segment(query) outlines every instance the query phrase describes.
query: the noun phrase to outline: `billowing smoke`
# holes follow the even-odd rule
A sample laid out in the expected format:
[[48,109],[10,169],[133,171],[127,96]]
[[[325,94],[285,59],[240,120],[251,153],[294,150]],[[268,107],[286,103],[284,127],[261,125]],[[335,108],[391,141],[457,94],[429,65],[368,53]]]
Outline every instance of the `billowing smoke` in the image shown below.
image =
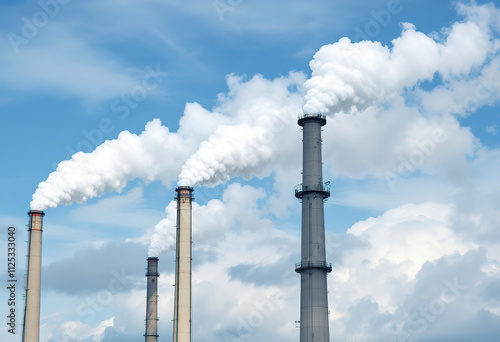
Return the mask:
[[247,179],[251,178],[263,165],[271,161],[274,153],[273,145],[272,132],[263,127],[257,126],[252,127],[247,124],[235,126],[221,126],[209,140],[202,143],[198,151],[188,159],[183,167],[178,184],[181,185],[196,185],[200,184],[209,185],[214,185],[225,182],[237,175],[240,175]]
[[444,80],[457,75],[468,74],[472,67],[483,63],[490,49],[489,31],[474,22],[455,23],[447,32],[446,40],[440,42],[416,30],[414,26],[408,23],[404,24],[402,36],[392,41],[393,47],[383,46],[380,42],[364,41],[353,43],[347,38],[342,38],[338,42],[321,47],[310,63],[312,77],[305,82],[304,112],[319,112],[333,114],[339,112],[350,113],[354,111],[362,111],[370,106],[379,104],[397,95],[405,88],[409,88],[424,80],[432,80],[435,74],[439,73]]
[[[213,240],[228,230],[233,223],[234,218],[234,214],[232,210],[228,210],[227,206],[220,200],[211,200],[205,205],[201,206],[195,202],[192,203],[193,213],[193,217],[199,218],[193,221],[193,242],[196,247]],[[176,222],[177,213],[176,210],[177,205],[176,201],[171,201],[165,209],[166,217],[155,226],[154,231],[148,250],[149,257],[156,257],[175,248]]]
[[172,200],[165,209],[166,217],[156,224],[154,228],[154,233],[151,239],[148,251],[148,257],[158,257],[159,255],[175,248],[176,224],[176,202]]
[[160,119],[154,119],[147,123],[143,132],[139,135],[124,131],[119,134],[117,139],[106,141],[90,153],[77,152],[70,160],[60,162],[56,170],[50,174],[47,180],[40,183],[34,195],[31,204],[32,209],[43,210],[56,207],[60,204],[82,203],[90,199],[111,191],[120,191],[126,186],[127,182],[136,179],[141,179],[147,182],[160,180],[167,186],[177,179],[180,168],[188,157],[196,151],[201,141],[208,139],[213,133],[217,127],[226,123],[228,118],[218,113],[210,112],[197,103],[187,103],[177,132],[170,132],[168,128],[162,125]]
[[280,148],[278,142],[285,143],[290,135],[294,137],[288,128],[295,125],[295,120],[302,104],[302,96],[296,89],[301,87],[305,79],[304,74],[300,73],[290,73],[290,75],[273,80],[266,80],[260,75],[256,75],[250,80],[244,83],[241,78],[232,75],[228,76],[229,95],[217,110],[233,114],[233,124],[219,127],[209,139],[201,143],[198,151],[189,157],[183,166],[179,178],[178,185],[216,185],[238,176],[248,179],[254,176],[263,177],[268,175],[271,171],[270,163],[278,156]]
[[46,181],[40,183],[31,203],[31,209],[42,210],[56,207],[60,204],[81,203],[89,199],[114,190],[120,191],[132,179],[139,178],[149,181],[160,179],[166,182],[170,181],[169,176],[173,170],[178,169],[180,163],[175,156],[178,156],[179,137],[175,134],[170,133],[167,127],[162,126],[160,119],[154,119],[146,125],[145,130],[139,135],[133,134],[127,131],[121,132],[117,139],[104,142],[91,153],[78,152],[69,160],[61,162],[55,171],[51,173]]
[[[438,72],[444,82],[467,75],[474,67],[484,63],[492,47],[489,29],[471,20],[451,25],[438,39],[436,34],[429,36],[417,31],[413,25],[404,23],[401,37],[392,41],[392,49],[378,42],[364,41],[354,44],[346,37],[333,44],[323,46],[315,55],[310,64],[313,76],[302,84],[297,83],[301,77],[296,73],[272,82],[256,77],[242,87],[238,80],[227,80],[231,90],[222,111],[229,110],[243,123],[229,127],[221,127],[207,140],[201,144],[197,152],[190,156],[182,168],[178,185],[215,185],[237,176],[249,177],[270,174],[267,166],[277,155],[286,151],[285,136],[291,134],[292,129],[287,129],[285,135],[272,124],[259,119],[279,117],[286,124],[279,126],[295,126],[295,119],[302,104],[304,112],[321,112],[329,115],[339,112],[350,113],[376,106],[401,94],[402,90],[412,87],[423,81],[431,81]],[[303,86],[305,94],[298,102],[295,96],[300,96],[300,91],[290,91],[289,87],[300,90]],[[249,101],[248,96],[253,94],[255,99]]]
[[[82,203],[90,199],[111,191],[119,191],[125,187],[128,181],[135,179],[142,179],[146,181],[160,180],[167,186],[176,179],[183,179],[184,185],[213,184],[222,182],[239,175],[249,178],[253,175],[266,175],[270,173],[270,163],[275,156],[275,135],[285,133],[284,127],[291,123],[301,105],[301,95],[294,90],[303,84],[305,77],[302,73],[292,73],[288,76],[268,81],[258,74],[248,81],[233,75],[228,76],[229,95],[219,95],[219,106],[212,111],[208,111],[196,103],[187,104],[177,132],[170,132],[157,118],[148,123],[144,131],[138,135],[125,131],[120,133],[117,139],[107,141],[90,153],[77,152],[70,160],[62,161],[46,181],[40,183],[31,203],[31,208],[41,210],[56,207],[61,204]],[[184,163],[181,177],[177,177]]]
[[279,165],[290,163],[292,153],[296,153],[300,143],[295,118],[300,111],[329,113],[361,111],[371,106],[376,106],[425,80],[432,80],[437,72],[444,83],[470,74],[474,67],[484,63],[497,44],[491,37],[488,26],[477,24],[472,17],[463,22],[456,23],[439,35],[428,36],[415,30],[411,24],[404,24],[401,37],[393,40],[391,49],[377,42],[363,41],[355,44],[345,37],[334,44],[322,46],[311,62],[312,76],[308,81],[303,73],[297,72],[270,81],[258,74],[249,80],[231,74],[227,78],[229,93],[219,95],[218,104],[211,112],[196,104],[188,104],[177,133],[172,133],[156,119],[148,123],[144,132],[139,135],[124,131],[114,140],[105,142],[91,153],[77,153],[70,160],[61,162],[45,182],[41,182],[33,197],[31,209],[44,209],[74,202],[81,202],[114,190],[120,191],[128,181],[138,178],[150,181],[161,179],[166,186],[176,179],[179,185],[215,185],[239,176],[246,178],[268,176]]

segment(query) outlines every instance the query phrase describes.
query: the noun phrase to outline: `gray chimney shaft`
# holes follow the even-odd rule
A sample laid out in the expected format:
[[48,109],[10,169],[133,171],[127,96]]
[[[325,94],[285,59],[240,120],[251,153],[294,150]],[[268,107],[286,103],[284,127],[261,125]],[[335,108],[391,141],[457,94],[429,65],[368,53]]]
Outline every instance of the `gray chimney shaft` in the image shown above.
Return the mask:
[[40,322],[40,305],[41,283],[41,264],[42,242],[42,232],[44,211],[32,210],[28,212],[29,217],[28,240],[28,259],[27,274],[26,293],[24,319],[22,342],[39,342]]
[[329,326],[327,288],[327,273],[331,272],[331,264],[326,262],[325,243],[324,210],[323,201],[330,196],[328,183],[324,184],[322,177],[322,150],[321,127],[326,124],[326,117],[319,113],[304,114],[298,118],[298,124],[303,127],[303,183],[296,188],[295,194],[302,202],[301,262],[296,265],[296,272],[301,274],[300,315],[300,342],[329,342]]
[[156,342],[158,337],[158,331],[157,327],[158,323],[158,279],[159,275],[158,270],[158,257],[151,257],[147,259],[147,270],[146,274],[147,280],[147,292],[146,315],[145,342]]

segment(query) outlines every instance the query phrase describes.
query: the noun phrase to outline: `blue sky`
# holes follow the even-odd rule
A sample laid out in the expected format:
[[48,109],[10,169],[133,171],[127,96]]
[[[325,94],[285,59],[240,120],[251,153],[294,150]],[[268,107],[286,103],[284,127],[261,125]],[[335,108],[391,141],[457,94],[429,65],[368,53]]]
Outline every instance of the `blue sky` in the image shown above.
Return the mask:
[[[27,215],[33,195],[42,181],[37,204],[47,206],[44,226],[41,342],[136,341],[143,339],[145,304],[144,268],[152,240],[160,248],[160,340],[170,339],[173,296],[172,203],[178,178],[195,184],[193,307],[194,341],[298,340],[299,297],[298,274],[290,273],[300,258],[300,206],[292,192],[301,179],[301,135],[295,119],[305,107],[327,112],[328,122],[323,131],[324,178],[332,183],[332,195],[325,205],[328,259],[335,270],[328,276],[331,341],[468,341],[479,336],[482,341],[496,341],[500,324],[499,183],[496,176],[500,161],[499,119],[500,77],[500,7],[494,2],[384,0],[343,2],[255,1],[93,1],[44,0],[19,2],[9,1],[0,5],[0,97],[2,161],[0,165],[2,248],[6,246],[7,226],[17,226],[19,279],[23,280]],[[4,327],[1,340],[16,341],[21,337],[8,335]],[[111,292],[109,283],[115,279],[123,286]]]

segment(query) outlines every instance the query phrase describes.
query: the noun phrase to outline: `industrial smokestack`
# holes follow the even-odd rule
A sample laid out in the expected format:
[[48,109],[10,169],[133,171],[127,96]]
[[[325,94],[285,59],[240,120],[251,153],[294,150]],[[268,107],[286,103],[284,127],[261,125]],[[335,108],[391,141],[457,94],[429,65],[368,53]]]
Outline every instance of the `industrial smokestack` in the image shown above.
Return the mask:
[[326,117],[319,113],[301,115],[298,120],[298,124],[303,127],[303,183],[296,188],[294,195],[302,201],[302,211],[301,262],[296,265],[296,272],[301,274],[300,321],[300,342],[329,342],[329,327],[327,289],[327,273],[332,271],[331,264],[326,262],[325,243],[324,212],[323,201],[330,196],[329,183],[323,184],[322,174],[321,127],[326,124]]
[[40,318],[40,304],[41,282],[41,264],[42,242],[42,229],[44,212],[39,210],[32,210],[28,212],[29,218],[29,223],[28,232],[29,236],[28,245],[28,260],[27,273],[26,294],[24,318],[23,333],[22,342],[39,342]]
[[173,338],[173,342],[191,342],[191,288],[192,232],[192,196],[193,188],[188,186],[180,186],[176,189],[177,211],[176,249],[175,284],[174,307],[174,315]]
[[159,275],[158,270],[158,257],[149,257],[147,260],[148,265],[146,274],[147,280],[147,293],[146,316],[145,338],[145,342],[156,342],[159,335],[158,334],[157,326],[158,320],[158,312],[157,308],[158,298],[158,279]]

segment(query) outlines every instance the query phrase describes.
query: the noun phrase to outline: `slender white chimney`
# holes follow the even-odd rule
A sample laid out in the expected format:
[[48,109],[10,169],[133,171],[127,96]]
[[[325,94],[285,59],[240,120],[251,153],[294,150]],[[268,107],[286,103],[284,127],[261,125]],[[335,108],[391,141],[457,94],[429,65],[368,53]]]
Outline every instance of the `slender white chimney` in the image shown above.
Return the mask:
[[32,210],[28,212],[29,218],[29,223],[28,232],[29,236],[28,245],[28,261],[27,272],[26,295],[23,331],[22,342],[39,342],[40,320],[40,304],[41,282],[41,264],[42,242],[42,231],[44,211]]
[[176,189],[177,195],[177,219],[176,242],[176,256],[175,279],[174,312],[173,342],[191,342],[191,284],[192,236],[192,225],[191,221],[192,215],[192,196],[193,188],[186,186],[180,186]]
[[159,275],[158,270],[158,257],[151,257],[147,259],[148,264],[146,273],[147,281],[147,293],[146,316],[145,338],[145,342],[156,342],[158,337],[158,332],[157,328],[158,322],[158,312],[157,308],[158,298],[158,279]]

